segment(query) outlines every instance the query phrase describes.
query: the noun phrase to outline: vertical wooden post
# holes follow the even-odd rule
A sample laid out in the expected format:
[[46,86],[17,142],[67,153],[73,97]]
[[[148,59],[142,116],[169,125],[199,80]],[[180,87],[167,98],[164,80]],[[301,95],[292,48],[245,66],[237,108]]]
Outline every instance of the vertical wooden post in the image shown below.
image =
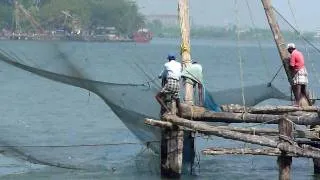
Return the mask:
[[[286,152],[282,152],[282,155],[278,157],[279,173],[279,180],[289,180],[290,178],[290,174],[292,161],[292,157],[286,156]],[[281,119],[280,119],[278,127],[279,128],[280,140],[288,143],[290,143],[284,140],[283,139],[293,140],[293,124],[287,119],[283,118]],[[283,137],[285,138],[280,138]]]
[[[182,172],[183,148],[183,140],[184,132],[177,126],[176,126],[172,129],[162,129],[161,136],[161,175],[166,178],[178,178],[180,177]],[[172,114],[176,114],[177,110],[175,100],[170,97],[171,101],[167,102],[167,106],[171,108],[170,109]]]
[[[190,26],[189,5],[189,0],[178,0],[178,6],[179,16],[181,35],[181,51],[182,63],[183,69],[191,65],[192,59],[191,61],[191,56],[190,51],[191,53],[190,40]],[[190,132],[185,132],[184,137],[184,142],[183,159],[184,164],[190,164],[190,171],[192,172],[193,165],[195,157],[194,142],[194,134]],[[185,95],[184,100],[186,104],[192,105],[193,103],[193,84],[188,83],[184,81],[185,87]]]
[[[179,12],[179,16],[181,33],[181,38],[182,36],[181,43],[181,48],[182,64],[183,68],[185,68],[190,65],[191,65],[190,43],[190,26],[189,7],[189,0],[179,0],[178,8]],[[185,102],[188,104],[193,104],[193,87],[190,83],[186,83],[185,88]]]
[[[314,169],[314,173],[316,174],[320,174],[320,159],[318,158],[313,158]],[[320,136],[319,132],[317,135],[318,136],[314,138],[316,139],[311,139],[314,140],[318,141],[318,139]],[[314,126],[311,126],[311,128],[320,128],[320,126],[318,125]],[[313,147],[318,148],[320,149],[320,145],[319,144],[317,145],[313,145]]]

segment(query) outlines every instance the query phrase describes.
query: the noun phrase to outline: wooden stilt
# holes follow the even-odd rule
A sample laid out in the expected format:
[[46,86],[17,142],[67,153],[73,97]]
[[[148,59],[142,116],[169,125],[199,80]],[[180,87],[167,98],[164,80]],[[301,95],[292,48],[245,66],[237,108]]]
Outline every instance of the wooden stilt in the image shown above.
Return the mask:
[[182,164],[183,139],[183,131],[179,130],[178,126],[175,126],[175,129],[163,129],[162,131],[161,146],[161,174],[163,177],[170,178],[178,178],[181,176]]
[[[314,169],[314,173],[316,174],[320,174],[320,159],[318,158],[313,158]],[[313,146],[313,147],[318,148],[320,148],[320,144],[319,143],[314,145]],[[311,127],[313,128],[320,128],[320,126],[318,125],[314,126]],[[319,137],[319,135],[318,133],[317,136],[314,137]],[[319,140],[318,138],[317,140]]]
[[[182,169],[182,165],[183,139],[184,133],[182,129],[175,125],[174,125],[170,128],[163,128],[161,134],[161,175],[166,178],[179,178],[181,175]],[[170,104],[167,104],[168,107],[171,107],[171,112],[172,114],[176,114],[177,110],[176,109],[176,104],[173,99]]]
[[[288,154],[284,151],[282,151],[282,155],[278,157],[279,173],[279,180],[289,180],[290,178],[290,174],[292,161],[292,157],[285,155]],[[293,139],[293,124],[288,119],[282,118],[279,122],[279,127],[280,141],[284,142],[289,144],[288,139],[291,140]],[[284,140],[285,139],[287,140]]]

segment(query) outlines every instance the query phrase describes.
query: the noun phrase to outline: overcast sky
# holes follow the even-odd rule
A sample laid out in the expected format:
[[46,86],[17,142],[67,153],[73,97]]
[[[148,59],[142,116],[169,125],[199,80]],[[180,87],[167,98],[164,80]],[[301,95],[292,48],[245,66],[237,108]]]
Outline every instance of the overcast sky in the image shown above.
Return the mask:
[[[192,17],[194,23],[198,25],[209,25],[222,26],[227,24],[236,22],[236,10],[235,0],[190,0],[190,14]],[[296,25],[296,21],[299,29],[303,31],[307,30],[310,31],[314,31],[318,28],[320,28],[320,13],[319,9],[320,5],[320,0],[273,0],[273,6],[281,12],[292,24]],[[178,0],[136,0],[142,13],[146,15],[157,14],[177,14],[177,4]],[[260,27],[267,27],[266,24],[265,17],[261,2],[260,0],[247,0],[254,15],[255,24]],[[246,0],[237,0],[239,12],[239,20],[241,25],[245,25],[252,26]],[[293,18],[290,8],[291,5],[295,18]]]

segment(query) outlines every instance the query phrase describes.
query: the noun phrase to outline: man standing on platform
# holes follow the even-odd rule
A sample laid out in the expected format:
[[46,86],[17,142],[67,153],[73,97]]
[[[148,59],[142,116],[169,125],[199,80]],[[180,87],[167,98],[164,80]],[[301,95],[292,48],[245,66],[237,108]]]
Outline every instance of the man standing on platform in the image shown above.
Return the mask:
[[308,75],[307,71],[305,67],[304,57],[302,53],[296,49],[296,47],[294,43],[290,43],[286,46],[288,51],[291,55],[290,60],[290,68],[293,79],[292,80],[292,90],[294,94],[295,98],[295,101],[294,106],[301,106],[301,99],[305,96],[309,102],[309,99],[307,89],[308,79]]
[[160,79],[162,79],[162,84],[163,86],[161,90],[157,94],[155,97],[161,106],[163,108],[168,112],[170,112],[170,110],[166,105],[164,101],[164,98],[169,94],[170,98],[175,100],[176,102],[177,107],[178,111],[178,115],[181,116],[182,111],[180,101],[179,95],[180,87],[180,83],[181,73],[182,67],[180,63],[176,61],[176,57],[172,54],[167,55],[168,62],[164,64],[164,67],[162,71],[159,76]]

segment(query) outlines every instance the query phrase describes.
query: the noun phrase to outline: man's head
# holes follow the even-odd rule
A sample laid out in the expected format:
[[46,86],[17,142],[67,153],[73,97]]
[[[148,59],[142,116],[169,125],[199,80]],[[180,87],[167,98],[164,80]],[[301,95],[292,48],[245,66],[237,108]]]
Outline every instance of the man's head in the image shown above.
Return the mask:
[[296,49],[296,47],[294,43],[290,43],[287,45],[287,49],[290,54]]
[[174,54],[168,54],[167,58],[169,61],[174,60],[176,60],[176,58]]

